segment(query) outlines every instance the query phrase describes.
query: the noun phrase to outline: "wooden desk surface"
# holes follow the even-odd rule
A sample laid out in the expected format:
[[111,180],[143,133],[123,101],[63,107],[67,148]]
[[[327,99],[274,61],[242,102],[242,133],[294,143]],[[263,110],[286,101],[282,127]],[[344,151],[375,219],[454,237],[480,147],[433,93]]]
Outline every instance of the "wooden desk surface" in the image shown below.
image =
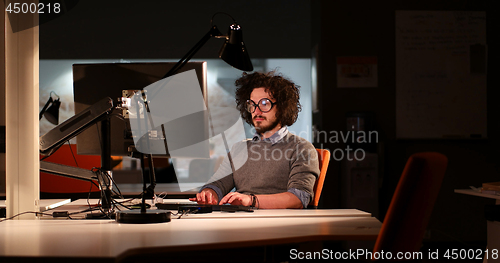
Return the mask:
[[207,249],[232,248],[251,246],[257,246],[328,240],[374,240],[378,234],[381,224],[375,217],[269,217],[267,218],[208,218],[196,220],[182,219],[172,219],[170,223],[152,224],[119,224],[111,220],[13,220],[0,223],[0,257],[40,257],[44,258],[65,257],[73,258],[78,257],[96,258],[112,260],[142,253],[163,253]]

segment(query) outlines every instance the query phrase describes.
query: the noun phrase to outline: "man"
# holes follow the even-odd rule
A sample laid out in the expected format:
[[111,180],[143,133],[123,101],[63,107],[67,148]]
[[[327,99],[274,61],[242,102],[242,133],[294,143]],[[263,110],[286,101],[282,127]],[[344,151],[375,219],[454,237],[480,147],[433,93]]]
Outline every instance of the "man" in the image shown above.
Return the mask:
[[[195,198],[189,199],[202,204],[227,204],[253,206],[260,208],[306,208],[314,194],[313,189],[315,181],[319,173],[319,167],[317,153],[313,145],[304,139],[289,133],[287,127],[293,124],[297,119],[301,106],[299,102],[299,87],[289,80],[274,72],[264,73],[244,73],[236,82],[236,99],[237,107],[245,121],[255,127],[256,133],[253,139],[240,144],[246,144],[244,152],[248,157],[243,165],[234,171],[230,170],[231,164],[226,157],[214,177],[219,179],[204,186]],[[231,151],[232,156],[238,155],[243,147],[236,144]],[[234,187],[236,191],[231,192]]]

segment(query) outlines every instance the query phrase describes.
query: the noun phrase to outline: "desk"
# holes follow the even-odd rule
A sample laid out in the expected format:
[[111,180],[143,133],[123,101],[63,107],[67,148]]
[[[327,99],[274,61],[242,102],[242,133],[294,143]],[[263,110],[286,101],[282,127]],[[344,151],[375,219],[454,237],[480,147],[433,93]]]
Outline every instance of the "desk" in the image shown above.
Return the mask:
[[[500,239],[498,238],[500,235],[500,222],[494,221],[487,221],[487,248],[494,249],[500,249]],[[486,194],[474,191],[471,189],[455,189],[454,192],[457,193],[475,196],[493,199],[495,199],[495,204],[500,206],[500,196],[496,195]],[[492,263],[496,262],[500,262],[500,258],[496,259],[492,259],[482,261],[484,262]]]
[[[258,209],[253,212],[238,212],[234,213],[215,211],[211,213],[199,214],[188,214],[183,216],[184,219],[224,218],[268,218],[272,217],[276,218],[291,217],[372,217],[370,213],[355,209]],[[61,207],[51,210],[52,211],[59,211],[78,212],[87,209],[91,205],[96,205],[99,201],[99,199],[79,199]],[[192,202],[187,199],[169,199],[164,201],[164,203],[183,204],[190,204],[194,205],[198,203]],[[134,203],[139,204],[142,200],[136,199]],[[155,207],[151,204],[151,200],[146,200],[147,203]],[[120,199],[116,199],[117,202],[124,201]],[[53,219],[50,216],[49,219]]]
[[[119,224],[111,220],[15,220],[0,223],[0,262],[4,256],[9,259],[21,258],[24,260],[43,260],[67,258],[86,260],[100,260],[104,262],[112,262],[143,254],[164,254],[166,258],[172,253],[218,249],[227,249],[284,244],[333,240],[374,240],[378,234],[381,224],[377,219],[364,212],[359,211],[357,217],[343,216],[336,210],[324,210],[322,216],[297,216],[301,211],[307,213],[320,210],[297,210],[290,212],[281,209],[281,213],[297,213],[286,217],[279,217],[280,211],[272,210],[262,212],[267,216],[242,218],[239,213],[225,213],[217,218],[177,219],[173,218],[171,222],[159,224]],[[345,216],[355,211],[346,211]]]

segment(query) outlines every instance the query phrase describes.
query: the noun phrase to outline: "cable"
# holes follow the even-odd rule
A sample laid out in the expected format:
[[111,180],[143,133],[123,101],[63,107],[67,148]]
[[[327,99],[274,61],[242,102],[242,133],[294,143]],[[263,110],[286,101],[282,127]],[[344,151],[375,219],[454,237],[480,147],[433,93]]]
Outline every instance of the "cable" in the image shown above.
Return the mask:
[[[120,211],[122,210],[118,207],[118,203],[113,199],[111,199],[112,204],[115,210],[116,208],[119,212]],[[123,204],[122,206],[124,206],[126,208]]]
[[89,209],[91,207],[90,203],[89,199],[90,201],[90,196],[92,192],[92,187],[94,184],[97,188],[98,190],[99,188],[99,186],[93,181],[91,181],[89,192],[87,198],[87,204],[89,205]]
[[70,217],[72,215],[80,214],[82,213],[91,212],[99,209],[96,207],[92,207],[81,211],[69,213]]
[[176,219],[181,219],[181,217],[189,213],[188,209],[187,211],[186,209],[185,211],[183,211],[181,215],[178,215],[180,216]]
[[120,202],[118,202],[114,201],[116,205],[119,205],[129,210],[133,210],[132,206],[136,205],[137,204],[133,204],[129,206],[130,205],[124,205],[124,203],[132,202],[132,201],[140,198],[129,198],[131,199],[124,200]]
[[122,199],[123,199],[123,196],[118,186],[117,185],[117,184],[113,178],[113,177],[106,173],[105,173],[108,178],[112,182],[114,187],[115,187],[118,192],[118,196]]
[[35,214],[36,216],[41,215],[53,216],[50,214],[48,214],[40,212],[26,211],[28,212],[23,212],[15,215],[9,218],[4,219],[0,220],[0,223],[5,221],[14,219],[16,217],[26,214]]
[[70,141],[68,140],[67,142],[69,146],[70,150],[71,153],[75,162],[77,168],[78,167],[80,166],[78,164],[76,158],[71,147]]
[[163,203],[163,198],[167,196],[167,192],[163,192],[157,195],[155,193],[153,196],[153,202],[156,206],[157,203]]
[[102,206],[98,206],[99,211],[107,218],[110,219],[112,219],[110,215],[115,211],[113,210],[109,211],[109,213],[106,213],[103,209],[102,211]]
[[[96,127],[99,140],[99,145],[102,152],[103,145],[102,138],[101,139],[98,123],[96,123]],[[105,191],[102,187],[100,187],[101,195],[104,199],[106,202],[111,204],[113,202],[110,200],[108,201],[106,196]],[[106,189],[109,189],[109,185],[107,184],[105,179],[104,182],[101,183],[100,176],[96,176],[99,178],[97,178],[100,186],[101,185],[104,184],[106,187]],[[108,214],[104,212],[100,207],[99,209],[100,211],[110,219],[111,219]],[[100,175],[105,174],[108,176],[107,174],[108,173],[103,173],[101,169],[97,169],[97,168],[95,169],[101,173],[102,174]],[[98,205],[103,205],[99,203],[102,201],[101,200],[101,198],[98,203]],[[114,210],[110,210],[110,213],[114,212],[112,211]]]
[[129,206],[125,205],[120,202],[118,202],[114,201],[115,206],[120,212],[121,210],[117,207],[120,206],[121,206],[129,210],[133,209]]
[[90,200],[90,196],[89,194],[87,201],[87,205],[88,203],[89,210],[93,208],[92,207],[89,200]]
[[81,220],[86,218],[80,218],[76,219],[71,217],[73,215],[74,215],[90,212],[92,214],[93,211],[101,210],[102,211],[100,207],[92,207],[94,208],[89,208],[81,211],[69,213],[68,216],[69,219],[76,220]]
[[121,114],[117,113],[114,113],[110,114],[110,117],[116,117],[121,120],[125,122],[126,121],[125,117]]
[[[102,210],[101,199],[99,199],[97,206],[97,207],[103,215],[105,215],[108,219],[112,219],[111,218],[107,213]],[[102,187],[100,187],[101,195],[107,202],[107,198]],[[94,167],[92,171],[95,173],[97,171],[101,172],[101,170]],[[101,184],[101,182],[100,177],[101,176],[97,175],[97,179],[100,186]],[[90,208],[91,206],[88,199],[87,198],[87,202],[89,206]],[[113,210],[110,210],[109,213],[110,214],[114,212]],[[91,215],[93,210],[91,210],[90,209]],[[110,202],[111,204],[111,199]]]
[[[89,207],[89,208],[80,212],[72,213],[69,215],[76,214],[80,213],[89,212],[89,210],[91,215],[94,210],[100,210],[102,214],[106,215],[109,219],[111,219],[107,214],[103,212],[100,206],[100,198],[97,205],[97,207],[92,207],[89,200],[90,200],[90,194],[91,192],[89,190],[89,194],[87,199],[87,203]],[[99,188],[100,182],[100,176],[96,174],[99,185],[98,185],[93,181],[90,182],[95,185],[99,190],[100,188],[101,196],[103,196],[103,192],[101,188],[100,186]],[[92,171],[95,173],[96,173],[93,169]],[[92,188],[92,185],[91,186]]]
[[104,180],[101,182],[100,178],[104,175],[109,179],[108,175],[101,170],[103,169],[96,169],[100,174],[102,176],[98,176],[98,180],[99,184],[100,185],[104,184],[105,188],[103,189],[101,186],[101,196],[105,199],[103,200],[107,202],[105,203],[111,203],[111,200],[108,200],[106,195],[105,193],[105,189],[109,189],[110,187],[108,183],[107,185],[107,180]]
[[131,198],[129,199],[118,202],[116,201],[114,201],[115,203],[125,207],[126,207],[128,206],[123,204],[125,203],[132,202],[134,200],[139,198]]
[[182,216],[190,214],[195,214],[196,212],[192,210],[183,210],[181,214],[179,215],[179,212],[175,213],[176,214],[172,213],[173,217],[174,216],[178,215],[180,216],[176,218],[178,219],[181,219]]
[[[126,205],[123,204],[129,202],[130,202],[134,200],[135,199],[137,198],[129,198],[131,199],[120,201],[122,202],[117,202],[116,200],[112,200],[115,205],[115,206],[119,205],[129,210],[133,209],[130,206]],[[117,207],[117,210],[118,208],[121,212],[121,210]]]
[[[106,177],[112,184],[116,190],[116,192],[112,187],[112,193],[122,199],[123,199],[123,196],[120,189],[119,188],[113,177],[106,173],[101,169],[96,167],[92,167],[92,172],[96,173],[97,176],[99,177],[97,173],[101,173],[99,174],[102,175]],[[110,188],[110,185],[106,185],[107,188]]]

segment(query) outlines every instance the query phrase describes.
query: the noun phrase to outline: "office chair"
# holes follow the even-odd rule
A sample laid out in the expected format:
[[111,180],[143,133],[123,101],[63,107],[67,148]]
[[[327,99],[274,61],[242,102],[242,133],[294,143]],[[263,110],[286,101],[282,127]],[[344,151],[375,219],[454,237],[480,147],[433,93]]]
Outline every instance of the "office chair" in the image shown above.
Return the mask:
[[[87,198],[89,191],[91,188],[91,183],[85,181],[46,173],[40,172],[40,193],[42,198]],[[60,147],[57,151],[47,158],[44,161],[76,167],[77,166],[73,157],[73,153],[78,163],[79,168],[91,170],[94,167],[101,167],[100,156],[88,155],[78,155],[76,149],[75,143],[70,145],[66,144]],[[94,185],[92,185],[92,193],[96,193],[100,196],[99,189]]]
[[448,161],[447,157],[442,154],[434,152],[424,152],[411,155],[407,162],[394,194],[375,244],[373,252],[391,251],[394,256],[398,252],[419,252],[424,235],[427,226],[444,177]]
[[307,208],[317,208],[320,198],[326,174],[329,163],[330,157],[330,152],[326,149],[316,149],[318,153],[318,157],[319,163],[320,173],[316,181],[313,189],[314,195],[313,201],[312,199]]

